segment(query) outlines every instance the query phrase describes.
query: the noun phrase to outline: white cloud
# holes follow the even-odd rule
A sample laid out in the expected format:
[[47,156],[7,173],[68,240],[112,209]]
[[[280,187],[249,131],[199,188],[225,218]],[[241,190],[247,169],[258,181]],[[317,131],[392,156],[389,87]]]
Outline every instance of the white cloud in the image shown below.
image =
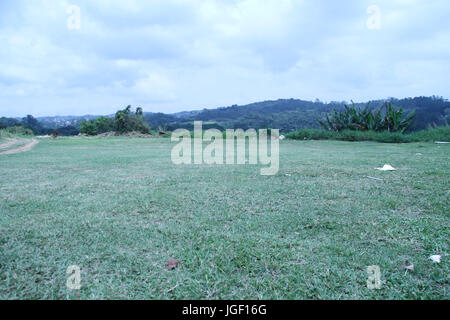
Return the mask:
[[[252,102],[266,99],[293,98],[332,100],[364,100],[394,96],[441,95],[449,97],[447,85],[450,63],[450,4],[445,0],[426,1],[418,0],[371,1],[297,0],[191,0],[141,0],[123,1],[115,0],[23,1],[1,1],[0,7],[0,115],[20,116],[30,113],[37,115],[102,113],[113,113],[119,106],[129,104],[142,106],[146,111],[171,112]],[[368,30],[366,8],[374,3],[381,8],[381,30]],[[68,16],[66,9],[73,3],[81,8],[81,30],[69,30],[66,25]]]

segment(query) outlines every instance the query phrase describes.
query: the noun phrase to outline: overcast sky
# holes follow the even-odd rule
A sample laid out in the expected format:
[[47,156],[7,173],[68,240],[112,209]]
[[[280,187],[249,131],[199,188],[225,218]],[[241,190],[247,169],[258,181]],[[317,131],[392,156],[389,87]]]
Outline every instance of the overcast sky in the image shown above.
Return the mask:
[[446,0],[344,0],[244,0],[240,1],[222,0],[46,0],[0,0],[0,116],[109,114],[126,105],[141,106],[146,111],[173,113],[178,111],[217,107],[280,98],[319,99],[323,101],[364,101],[378,98],[435,95],[450,97],[450,1]]

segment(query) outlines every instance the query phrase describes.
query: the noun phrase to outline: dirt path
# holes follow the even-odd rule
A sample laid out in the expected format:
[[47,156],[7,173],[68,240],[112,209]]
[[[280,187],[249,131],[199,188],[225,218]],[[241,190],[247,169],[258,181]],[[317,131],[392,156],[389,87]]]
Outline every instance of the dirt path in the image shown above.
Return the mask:
[[[1,152],[0,151],[0,155],[7,154],[14,154],[28,151],[32,149],[35,145],[39,143],[39,141],[35,139],[30,139],[32,140],[26,143],[26,144],[19,147]],[[15,143],[17,141],[13,141],[15,142],[9,145],[11,145]]]
[[13,145],[19,140],[16,139],[7,139],[7,142],[0,144],[0,149],[4,149],[8,148]]

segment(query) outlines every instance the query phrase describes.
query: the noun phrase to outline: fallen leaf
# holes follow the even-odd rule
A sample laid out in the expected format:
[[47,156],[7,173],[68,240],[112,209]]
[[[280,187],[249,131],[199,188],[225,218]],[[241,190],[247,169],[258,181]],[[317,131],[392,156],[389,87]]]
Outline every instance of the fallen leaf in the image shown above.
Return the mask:
[[433,255],[428,258],[430,259],[435,263],[440,263],[441,261],[441,255]]
[[178,262],[180,262],[176,259],[170,259],[168,260],[168,264],[167,268],[168,270],[172,270],[178,267]]
[[407,261],[405,261],[404,269],[405,268],[407,270],[414,271],[414,264],[410,263]]

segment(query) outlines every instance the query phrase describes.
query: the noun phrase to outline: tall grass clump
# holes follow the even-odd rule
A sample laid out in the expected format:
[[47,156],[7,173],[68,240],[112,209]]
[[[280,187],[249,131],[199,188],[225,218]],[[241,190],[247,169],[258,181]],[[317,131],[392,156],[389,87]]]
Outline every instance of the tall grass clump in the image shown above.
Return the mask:
[[5,129],[0,129],[0,137],[3,138],[10,138],[20,136],[33,136],[34,134],[32,130],[28,128],[21,126],[12,126],[14,127],[3,128]]
[[399,133],[382,132],[366,131],[361,131],[345,130],[337,132],[333,131],[329,131],[317,129],[304,129],[296,132],[292,132],[286,135],[286,138],[290,139],[299,140],[328,140],[351,141],[371,141],[391,143],[401,143],[412,142],[410,136]]
[[445,125],[447,126],[432,128],[408,134],[403,134],[399,132],[387,132],[361,131],[345,130],[337,132],[318,129],[306,129],[293,132],[286,135],[286,138],[297,140],[328,140],[351,141],[373,141],[387,143],[398,143],[421,142],[450,141],[450,125]]
[[439,127],[430,128],[426,130],[423,130],[415,132],[411,134],[410,133],[411,138],[415,141],[432,142],[437,141],[441,141],[450,142],[450,125],[447,124],[447,125]]

